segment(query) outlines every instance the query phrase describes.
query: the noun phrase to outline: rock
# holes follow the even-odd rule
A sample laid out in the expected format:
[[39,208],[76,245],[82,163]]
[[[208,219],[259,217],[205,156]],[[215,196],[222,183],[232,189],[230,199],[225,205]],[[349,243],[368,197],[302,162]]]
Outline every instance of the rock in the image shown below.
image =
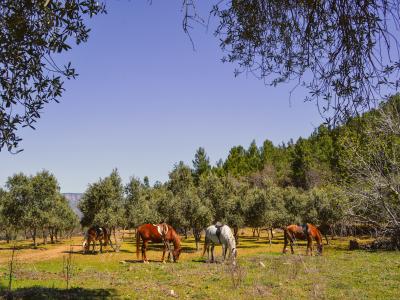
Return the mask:
[[177,295],[174,290],[171,289],[169,293],[169,295],[173,297],[177,297]]
[[356,240],[350,240],[349,243],[349,250],[355,250],[360,249],[360,246],[358,241]]

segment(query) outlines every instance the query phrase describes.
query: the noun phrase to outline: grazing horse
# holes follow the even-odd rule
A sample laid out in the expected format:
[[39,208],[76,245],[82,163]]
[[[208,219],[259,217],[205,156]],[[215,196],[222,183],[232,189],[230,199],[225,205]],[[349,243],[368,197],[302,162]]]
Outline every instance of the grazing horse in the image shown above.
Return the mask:
[[317,244],[317,249],[318,253],[322,255],[323,246],[322,243],[322,236],[320,232],[314,225],[308,223],[301,225],[290,225],[284,228],[283,227],[284,233],[284,244],[283,253],[286,253],[286,249],[289,242],[290,242],[291,253],[294,254],[293,245],[294,241],[297,239],[307,240],[307,248],[306,253],[308,256],[309,252],[312,256],[313,248],[312,241],[313,237]]
[[82,246],[85,253],[89,252],[91,242],[92,244],[92,252],[95,252],[95,249],[96,241],[99,241],[100,245],[100,252],[102,252],[103,248],[103,244],[106,248],[109,242],[112,247],[112,245],[110,237],[111,233],[107,228],[98,226],[93,226],[89,228],[85,234],[85,238]]
[[173,228],[173,227],[165,223],[159,224],[143,224],[137,228],[136,237],[136,250],[137,258],[139,258],[139,248],[140,240],[143,241],[141,249],[142,251],[142,259],[144,263],[148,263],[146,252],[148,242],[151,241],[157,243],[163,243],[164,245],[162,257],[161,261],[165,263],[165,253],[168,249],[170,253],[169,243],[172,242],[174,246],[174,250],[172,252],[174,262],[178,261],[181,251],[180,238],[179,236]]
[[214,262],[214,250],[215,244],[221,244],[222,248],[223,260],[225,261],[228,248],[229,250],[229,258],[233,259],[234,264],[237,255],[236,242],[231,230],[229,226],[218,223],[210,226],[206,229],[205,236],[205,241],[204,248],[202,256],[204,256],[206,249],[207,251],[207,257],[209,262],[209,248],[211,243],[211,262]]

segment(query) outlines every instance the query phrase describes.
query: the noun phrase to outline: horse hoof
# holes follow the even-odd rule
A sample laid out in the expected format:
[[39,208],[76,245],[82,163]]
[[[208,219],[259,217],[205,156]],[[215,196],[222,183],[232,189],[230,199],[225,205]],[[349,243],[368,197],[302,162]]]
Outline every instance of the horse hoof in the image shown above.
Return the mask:
[[166,261],[164,260],[161,262],[164,264],[166,264]]

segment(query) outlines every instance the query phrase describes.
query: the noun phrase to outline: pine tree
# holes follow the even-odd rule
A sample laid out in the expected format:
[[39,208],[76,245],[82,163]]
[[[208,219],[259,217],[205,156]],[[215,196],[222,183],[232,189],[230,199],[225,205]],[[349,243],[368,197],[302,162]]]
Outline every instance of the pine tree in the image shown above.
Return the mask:
[[211,167],[209,159],[204,148],[201,147],[196,151],[194,160],[192,161],[194,170],[193,171],[194,183],[195,181],[195,183],[197,187],[199,183],[199,178],[204,174],[205,174],[211,170]]

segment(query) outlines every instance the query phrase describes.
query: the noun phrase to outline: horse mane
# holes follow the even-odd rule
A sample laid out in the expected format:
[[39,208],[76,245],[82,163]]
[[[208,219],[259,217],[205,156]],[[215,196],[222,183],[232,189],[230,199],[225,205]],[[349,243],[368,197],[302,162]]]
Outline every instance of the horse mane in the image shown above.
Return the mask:
[[231,249],[236,248],[236,241],[231,229],[230,228],[229,226],[228,229],[229,227],[228,245]]
[[168,228],[171,233],[171,237],[174,247],[174,249],[181,249],[181,241],[179,236],[172,226],[170,225],[168,225]]
[[318,227],[311,224],[308,225],[311,226],[312,226],[316,233],[316,234],[320,240],[321,244],[323,239],[321,232],[318,228]]

